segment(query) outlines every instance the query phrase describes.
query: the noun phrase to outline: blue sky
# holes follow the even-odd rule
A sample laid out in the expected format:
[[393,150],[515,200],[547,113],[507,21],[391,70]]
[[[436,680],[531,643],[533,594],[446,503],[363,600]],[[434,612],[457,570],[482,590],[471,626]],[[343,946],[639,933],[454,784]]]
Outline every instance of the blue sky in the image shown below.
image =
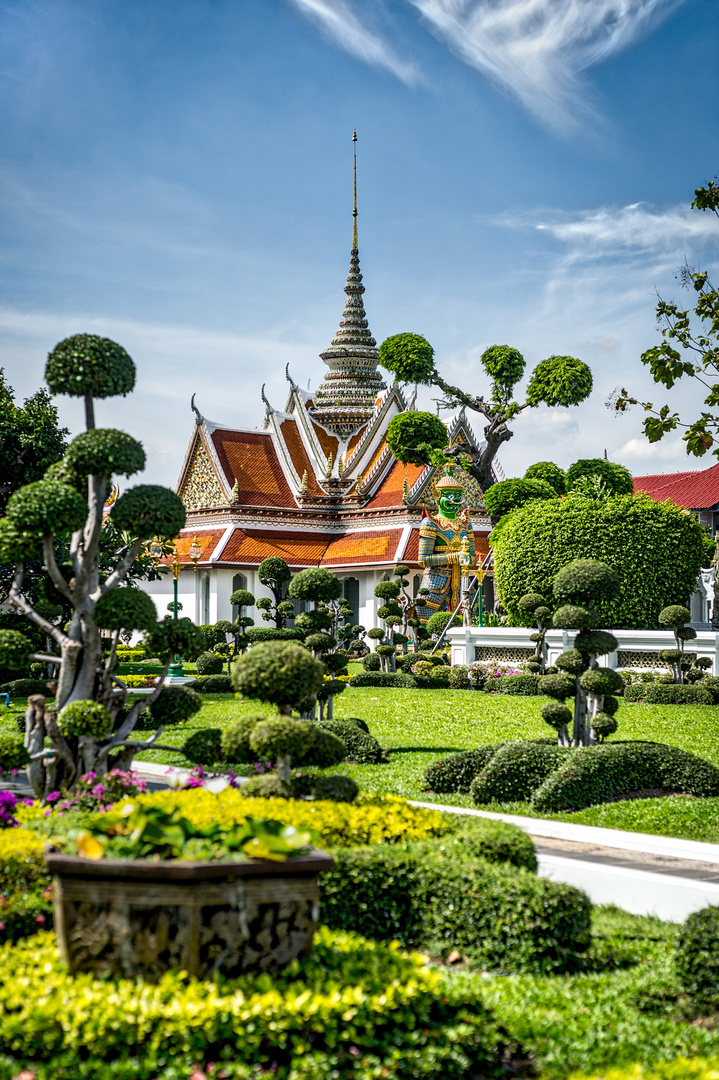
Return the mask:
[[[352,126],[358,127],[360,250],[370,325],[377,339],[408,329],[430,338],[445,376],[479,393],[486,387],[477,359],[488,345],[506,342],[522,350],[530,367],[552,353],[581,356],[595,371],[595,391],[587,404],[569,411],[540,408],[520,418],[501,459],[509,476],[538,459],[570,461],[607,452],[637,473],[709,466],[714,459],[687,459],[677,438],[650,447],[641,436],[639,414],[614,420],[603,403],[617,384],[661,401],[638,359],[655,340],[655,291],[682,298],[675,273],[684,260],[716,267],[719,222],[689,208],[694,189],[719,171],[719,23],[713,0],[175,0],[19,0],[0,4],[0,363],[20,396],[40,385],[46,351],[70,332],[97,332],[124,343],[139,367],[135,394],[98,405],[98,423],[131,431],[149,451],[148,479],[174,484],[192,428],[190,394],[208,417],[231,426],[261,424],[260,385],[279,408],[284,404],[286,362],[299,383],[317,385],[324,370],[318,354],[329,342],[341,314],[351,235]],[[58,398],[65,423],[78,431],[81,414],[73,401]],[[699,398],[689,387],[674,396],[691,410]]]

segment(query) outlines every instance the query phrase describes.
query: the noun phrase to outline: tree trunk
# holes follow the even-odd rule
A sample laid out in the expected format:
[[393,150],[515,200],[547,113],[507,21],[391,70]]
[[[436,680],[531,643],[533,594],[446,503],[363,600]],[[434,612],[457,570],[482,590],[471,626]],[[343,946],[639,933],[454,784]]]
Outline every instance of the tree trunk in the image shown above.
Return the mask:
[[289,784],[291,780],[291,755],[283,755],[278,758],[277,765],[277,774],[280,779]]

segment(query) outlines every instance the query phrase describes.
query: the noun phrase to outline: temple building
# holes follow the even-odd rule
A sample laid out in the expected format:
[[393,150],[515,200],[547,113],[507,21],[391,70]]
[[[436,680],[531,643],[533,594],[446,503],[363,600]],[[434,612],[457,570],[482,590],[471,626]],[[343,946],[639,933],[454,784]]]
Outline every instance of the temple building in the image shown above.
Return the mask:
[[[387,427],[394,416],[414,407],[416,394],[399,384],[387,385],[378,369],[379,350],[368,326],[357,238],[356,166],[353,235],[344,309],[337,332],[320,356],[327,368],[316,391],[300,389],[286,369],[288,390],[283,409],[272,405],[261,390],[264,413],[260,427],[253,430],[227,427],[207,419],[193,401],[194,423],[177,489],[187,509],[187,525],[176,542],[180,564],[179,593],[183,614],[201,625],[236,617],[229,599],[235,588],[247,588],[258,598],[269,593],[257,580],[257,567],[268,556],[280,556],[295,571],[312,566],[325,566],[339,575],[357,620],[368,629],[378,624],[376,610],[384,602],[374,597],[374,588],[400,561],[409,567],[412,591],[418,590],[422,574],[417,561],[422,505],[436,506],[436,469],[397,462],[386,444]],[[476,539],[478,560],[488,555],[489,520],[477,482],[463,472],[462,478]],[[445,420],[449,444],[479,445],[463,409]],[[146,585],[162,617],[172,594],[172,579],[168,576]],[[485,606],[492,603],[491,583],[485,583]],[[196,537],[194,567],[189,548]]]

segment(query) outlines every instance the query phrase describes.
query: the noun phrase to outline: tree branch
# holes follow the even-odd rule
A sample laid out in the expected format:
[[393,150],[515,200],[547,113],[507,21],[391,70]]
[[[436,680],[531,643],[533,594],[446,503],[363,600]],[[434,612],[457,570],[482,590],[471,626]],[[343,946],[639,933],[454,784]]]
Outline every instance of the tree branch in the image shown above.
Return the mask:
[[52,534],[45,534],[43,537],[43,557],[45,565],[53,584],[57,590],[62,595],[72,604],[73,600],[73,594],[68,582],[63,577],[58,567],[54,556],[53,545],[54,538]]
[[116,586],[123,580],[139,552],[144,542],[139,538],[134,541],[118,564],[115,569],[109,576],[101,587],[99,595],[103,595],[108,591]]
[[132,707],[117,733],[108,742],[106,748],[108,752],[112,749],[124,743],[133,730],[141,711],[153,703],[157,698],[161,690],[172,660],[171,656],[163,666],[163,670],[153,691],[148,697],[141,699]]
[[75,649],[79,650],[81,646],[79,642],[75,642],[55,626],[36,612],[22,592],[21,588],[24,572],[24,564],[20,561],[16,566],[15,576],[8,597],[10,603],[39,626],[63,648],[71,651]]

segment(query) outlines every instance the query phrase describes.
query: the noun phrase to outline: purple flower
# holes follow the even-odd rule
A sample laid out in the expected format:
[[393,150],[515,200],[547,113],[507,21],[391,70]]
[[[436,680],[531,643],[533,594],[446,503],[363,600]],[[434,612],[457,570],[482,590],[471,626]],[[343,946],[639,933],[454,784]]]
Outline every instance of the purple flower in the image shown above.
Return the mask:
[[54,791],[49,793],[46,797],[46,802],[51,803],[56,801],[61,797],[60,792]]
[[23,805],[28,806],[33,806],[35,801],[31,798],[27,797],[22,800]]
[[91,794],[99,798],[102,795],[108,790],[103,784],[96,784],[91,790]]

